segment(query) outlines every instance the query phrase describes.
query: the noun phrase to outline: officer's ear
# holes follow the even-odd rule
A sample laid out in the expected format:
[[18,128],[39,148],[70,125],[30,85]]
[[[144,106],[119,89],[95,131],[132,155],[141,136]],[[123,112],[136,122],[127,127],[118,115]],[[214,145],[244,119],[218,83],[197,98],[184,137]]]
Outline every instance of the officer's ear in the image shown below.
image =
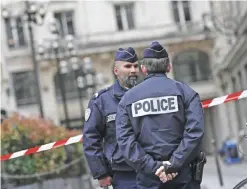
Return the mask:
[[169,73],[171,71],[172,67],[171,63],[170,62],[167,66],[167,73]]
[[119,75],[119,71],[116,65],[114,65],[113,70],[114,75],[117,76]]
[[147,75],[147,69],[146,68],[142,63],[141,67],[141,71],[146,75]]

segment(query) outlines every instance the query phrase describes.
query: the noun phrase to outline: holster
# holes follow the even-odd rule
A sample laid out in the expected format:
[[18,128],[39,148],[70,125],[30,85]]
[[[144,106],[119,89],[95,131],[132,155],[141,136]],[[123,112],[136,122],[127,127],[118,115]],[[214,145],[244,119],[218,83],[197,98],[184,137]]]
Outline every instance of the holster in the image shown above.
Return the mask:
[[206,156],[204,152],[200,152],[200,153],[191,163],[191,167],[193,180],[194,180],[200,183],[202,182],[203,172],[204,166],[206,163]]

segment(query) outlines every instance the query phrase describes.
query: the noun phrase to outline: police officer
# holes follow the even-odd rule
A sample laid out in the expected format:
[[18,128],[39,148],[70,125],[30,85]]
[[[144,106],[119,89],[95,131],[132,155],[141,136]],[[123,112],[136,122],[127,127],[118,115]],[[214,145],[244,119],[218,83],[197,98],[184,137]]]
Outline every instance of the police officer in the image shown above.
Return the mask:
[[98,92],[93,97],[89,103],[88,108],[85,113],[85,121],[83,133],[83,140],[84,152],[90,169],[94,179],[98,179],[101,186],[104,187],[112,185],[114,189],[136,189],[136,171],[126,163],[119,150],[116,140],[115,120],[118,104],[125,93],[128,89],[136,85],[139,69],[137,62],[137,56],[133,48],[130,47],[126,49],[119,48],[115,55],[115,62],[113,71],[117,79],[113,85]]
[[167,52],[158,42],[153,42],[150,47],[144,49],[144,57],[141,64],[141,71],[147,75],[144,81],[128,91],[119,103],[116,120],[116,134],[119,147],[125,159],[137,172],[137,184],[139,189],[196,189],[200,188],[200,183],[193,180],[190,164],[199,150],[204,131],[204,124],[203,111],[199,96],[195,91],[185,84],[168,78],[166,74],[171,68]]

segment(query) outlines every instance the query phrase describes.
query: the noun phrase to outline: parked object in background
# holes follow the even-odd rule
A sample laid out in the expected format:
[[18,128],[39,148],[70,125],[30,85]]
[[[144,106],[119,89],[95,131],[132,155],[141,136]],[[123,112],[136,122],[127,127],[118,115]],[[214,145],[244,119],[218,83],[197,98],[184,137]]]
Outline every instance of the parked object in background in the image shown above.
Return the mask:
[[237,145],[237,141],[233,139],[228,139],[224,141],[222,147],[219,151],[219,152],[221,156],[222,157],[223,157],[225,163],[230,165],[231,164],[239,163],[241,160],[240,156],[239,155]]

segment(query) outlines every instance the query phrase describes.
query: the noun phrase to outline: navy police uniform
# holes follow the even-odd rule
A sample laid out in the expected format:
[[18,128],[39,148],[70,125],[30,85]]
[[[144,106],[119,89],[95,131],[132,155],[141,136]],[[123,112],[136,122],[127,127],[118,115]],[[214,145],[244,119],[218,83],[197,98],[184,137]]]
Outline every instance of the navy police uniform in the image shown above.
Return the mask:
[[[199,96],[195,91],[185,84],[168,78],[165,73],[150,73],[143,82],[128,91],[119,103],[116,120],[116,125],[117,141],[120,149],[128,164],[137,170],[137,183],[139,188],[144,189],[156,189],[160,188],[171,189],[196,189],[200,188],[200,184],[193,181],[190,167],[190,163],[195,157],[199,150],[204,131],[204,124],[203,111]],[[162,161],[170,161],[171,164],[170,171],[179,174],[172,180],[163,184],[155,174],[156,170],[162,165]],[[153,42],[151,47],[144,50],[144,58],[169,58],[166,51],[158,42]]]
[[[116,140],[116,133],[115,120],[117,109],[118,104],[125,93],[128,90],[122,87],[121,87],[118,80],[111,86],[96,93],[90,101],[87,109],[85,115],[85,121],[83,132],[83,140],[84,152],[90,169],[94,179],[101,179],[107,176],[113,176],[113,185],[114,189],[132,189],[136,188],[136,173],[133,168],[128,165],[125,161],[120,152]],[[126,50],[121,48],[116,52],[115,61],[124,61],[128,62],[133,63],[137,61],[137,57],[133,48],[129,48]]]

